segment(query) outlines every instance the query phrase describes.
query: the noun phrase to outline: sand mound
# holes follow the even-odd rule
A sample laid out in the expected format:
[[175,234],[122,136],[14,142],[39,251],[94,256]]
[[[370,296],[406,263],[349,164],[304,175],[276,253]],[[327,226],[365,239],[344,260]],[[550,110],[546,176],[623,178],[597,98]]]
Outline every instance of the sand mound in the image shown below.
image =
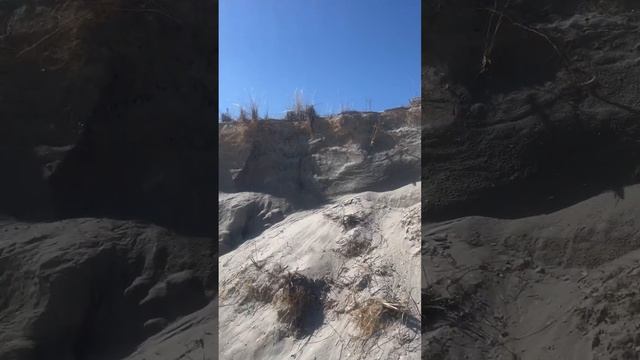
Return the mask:
[[245,359],[249,358],[276,359],[294,357],[298,359],[313,359],[321,356],[326,359],[405,358],[419,358],[420,278],[419,270],[420,242],[420,183],[387,192],[366,192],[339,197],[318,208],[295,212],[254,238],[248,240],[236,249],[220,257],[220,357],[226,359]]

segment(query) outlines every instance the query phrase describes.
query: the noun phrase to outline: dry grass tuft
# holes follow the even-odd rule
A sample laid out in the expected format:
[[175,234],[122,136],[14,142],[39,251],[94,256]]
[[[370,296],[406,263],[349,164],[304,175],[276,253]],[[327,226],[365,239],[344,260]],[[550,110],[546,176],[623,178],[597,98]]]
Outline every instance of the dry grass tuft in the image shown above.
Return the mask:
[[239,115],[237,119],[239,121],[244,122],[248,122],[249,120],[249,118],[245,109],[244,108],[240,108]]
[[311,282],[309,279],[298,273],[288,273],[282,277],[283,282],[282,295],[279,300],[280,309],[278,311],[278,319],[283,322],[295,326],[299,323],[305,308],[313,299],[313,293],[311,290]]
[[401,304],[393,302],[388,302],[382,299],[376,299],[370,299],[355,311],[355,322],[361,333],[364,338],[369,338],[385,328],[388,324],[394,320],[402,317],[406,312],[404,308]]
[[259,108],[257,102],[252,98],[250,101],[250,108],[251,120],[255,122],[259,121],[260,120],[259,113]]
[[282,292],[277,303],[278,308],[277,313],[278,320],[287,325],[291,331],[297,334],[302,334],[305,330],[305,321],[307,316],[313,316],[315,311],[322,307],[321,293],[325,290],[326,285],[324,281],[311,279],[297,272],[290,272],[281,276],[281,286]]
[[294,104],[293,111],[296,113],[301,113],[305,111],[306,107],[303,96],[303,92],[301,91],[295,91],[294,96]]
[[302,91],[296,91],[294,95],[294,103],[292,107],[285,115],[285,120],[294,121],[305,121],[310,122],[318,118],[315,108],[312,104],[306,104],[304,100]]
[[239,304],[242,305],[258,302],[264,304],[272,302],[275,295],[280,289],[278,279],[285,270],[286,266],[284,267],[278,263],[273,264],[269,268],[264,261],[256,261],[253,257],[249,257],[254,269],[249,275],[243,275],[239,281],[240,297]]
[[246,281],[243,286],[244,294],[240,302],[240,305],[253,302],[268,303],[272,301],[276,291],[271,283],[265,283],[259,284],[252,282]]

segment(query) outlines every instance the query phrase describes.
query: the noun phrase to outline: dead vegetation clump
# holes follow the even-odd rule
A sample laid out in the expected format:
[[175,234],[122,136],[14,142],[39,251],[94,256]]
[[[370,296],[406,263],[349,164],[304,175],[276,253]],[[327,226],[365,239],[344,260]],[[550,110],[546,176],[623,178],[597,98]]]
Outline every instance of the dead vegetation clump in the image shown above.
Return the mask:
[[402,318],[406,311],[402,305],[396,302],[388,302],[382,299],[375,298],[368,300],[360,307],[355,310],[355,323],[363,338],[369,338],[385,328],[393,321]]
[[237,105],[239,108],[239,112],[238,116],[234,119],[230,114],[228,109],[220,115],[221,122],[235,122],[253,125],[261,121],[268,120],[268,112],[265,112],[265,116],[261,118],[259,113],[260,108],[258,103],[252,96],[249,101],[248,106],[241,105]]
[[307,123],[307,125],[310,137],[314,137],[314,127],[313,123],[318,117],[315,108],[312,104],[306,104],[304,100],[302,91],[296,91],[294,94],[294,103],[291,109],[285,113],[285,120],[290,121],[302,121]]
[[241,305],[254,302],[266,303],[270,303],[272,301],[276,291],[272,283],[268,282],[264,283],[261,283],[246,281],[243,287],[244,291],[244,294],[239,304]]
[[357,229],[352,229],[343,236],[337,243],[338,247],[337,252],[346,257],[351,258],[359,256],[366,253],[371,247],[371,237],[361,231]]
[[362,225],[366,223],[370,215],[370,212],[361,211],[357,211],[350,213],[345,213],[345,207],[352,204],[354,201],[350,201],[343,204],[341,204],[333,208],[334,211],[324,212],[323,215],[327,218],[338,223],[342,227],[343,231],[347,231]]
[[292,110],[287,111],[285,116],[285,120],[292,121],[307,121],[307,122],[315,120],[318,116],[313,105],[304,105],[300,106],[296,105]]
[[245,272],[241,273],[240,277],[234,286],[227,291],[228,294],[238,294],[240,298],[238,304],[243,305],[254,303],[261,303],[266,304],[272,302],[275,295],[279,289],[279,279],[286,268],[279,263],[276,263],[269,267],[262,261],[256,261],[253,257],[249,257],[253,266],[247,268]]
[[346,214],[340,218],[340,222],[344,229],[348,230],[353,228],[359,225],[364,222],[364,218],[358,214]]
[[330,285],[323,279],[312,279],[297,272],[285,272],[287,267],[277,263],[268,269],[263,262],[258,262],[251,258],[252,264],[255,268],[251,276],[246,276],[239,281],[240,286],[234,287],[240,289],[239,295],[240,299],[238,304],[243,305],[255,303],[272,304],[276,307],[278,320],[286,326],[283,333],[299,337],[309,334],[323,323],[324,315],[324,301]]
[[311,279],[297,272],[293,272],[281,276],[281,294],[278,299],[277,306],[278,304],[277,316],[279,321],[287,325],[290,331],[297,335],[302,335],[307,333],[318,321],[322,323],[323,295],[326,291],[327,284],[323,280]]
[[345,232],[343,236],[337,242],[338,247],[335,251],[348,258],[353,258],[367,253],[372,247],[372,234],[368,229],[368,225],[371,225],[370,213],[365,211],[356,211],[356,212],[344,214],[335,218],[340,224]]

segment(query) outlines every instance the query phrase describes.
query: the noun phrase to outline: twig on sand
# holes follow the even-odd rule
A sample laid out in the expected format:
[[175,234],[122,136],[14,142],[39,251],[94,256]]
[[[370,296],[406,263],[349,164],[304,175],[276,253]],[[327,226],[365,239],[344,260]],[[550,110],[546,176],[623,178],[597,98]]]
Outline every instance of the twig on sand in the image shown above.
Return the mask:
[[264,265],[262,265],[258,264],[252,255],[250,255],[249,258],[252,263],[256,268],[260,270],[262,269]]
[[308,344],[310,340],[313,335],[313,333],[307,336],[307,339],[300,347],[292,356],[294,358],[296,358],[298,354],[301,354],[304,347]]
[[[511,0],[507,0],[505,6],[503,7],[503,11],[498,11],[498,1],[496,0],[494,7],[492,14],[487,31],[485,42],[485,47],[481,63],[481,68],[480,73],[486,72],[488,66],[491,62],[490,57],[494,47],[498,32],[505,16],[504,11],[509,7]],[[493,29],[493,33],[491,33],[491,27],[493,23],[493,15],[498,13],[499,17],[494,28]]]

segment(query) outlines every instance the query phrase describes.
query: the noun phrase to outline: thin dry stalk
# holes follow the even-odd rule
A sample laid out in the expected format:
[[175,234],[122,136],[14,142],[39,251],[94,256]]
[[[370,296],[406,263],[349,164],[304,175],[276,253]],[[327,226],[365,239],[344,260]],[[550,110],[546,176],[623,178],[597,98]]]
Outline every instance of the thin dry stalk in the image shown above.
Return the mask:
[[[488,69],[488,67],[491,63],[491,54],[495,45],[496,40],[498,32],[502,24],[504,17],[505,17],[504,12],[509,6],[511,0],[507,0],[507,1],[502,11],[498,11],[498,0],[496,0],[494,6],[487,31],[487,37],[485,40],[485,47],[482,58],[481,65],[480,73],[485,73]],[[498,14],[498,19],[495,26],[492,31],[493,18],[494,20],[494,14]]]
[[238,117],[238,121],[247,122],[249,121],[249,117],[248,117],[245,109],[241,107],[240,110],[239,116]]
[[[485,10],[493,14],[498,14],[502,17],[508,20],[511,24],[524,30],[532,33],[544,39],[554,50],[558,56],[562,61],[565,67],[574,78],[574,81],[577,83],[575,72],[571,68],[569,59],[567,57],[551,39],[549,36],[540,31],[536,29],[518,22],[513,19],[507,15],[502,11],[494,9],[485,8]],[[590,84],[596,79],[592,79],[577,85],[580,86],[585,86]]]
[[251,120],[255,122],[259,121],[259,107],[256,101],[252,98],[250,101],[250,106],[249,104],[250,110]]
[[299,114],[303,113],[305,109],[305,105],[302,90],[296,90],[294,93],[294,105],[293,110],[295,114]]

